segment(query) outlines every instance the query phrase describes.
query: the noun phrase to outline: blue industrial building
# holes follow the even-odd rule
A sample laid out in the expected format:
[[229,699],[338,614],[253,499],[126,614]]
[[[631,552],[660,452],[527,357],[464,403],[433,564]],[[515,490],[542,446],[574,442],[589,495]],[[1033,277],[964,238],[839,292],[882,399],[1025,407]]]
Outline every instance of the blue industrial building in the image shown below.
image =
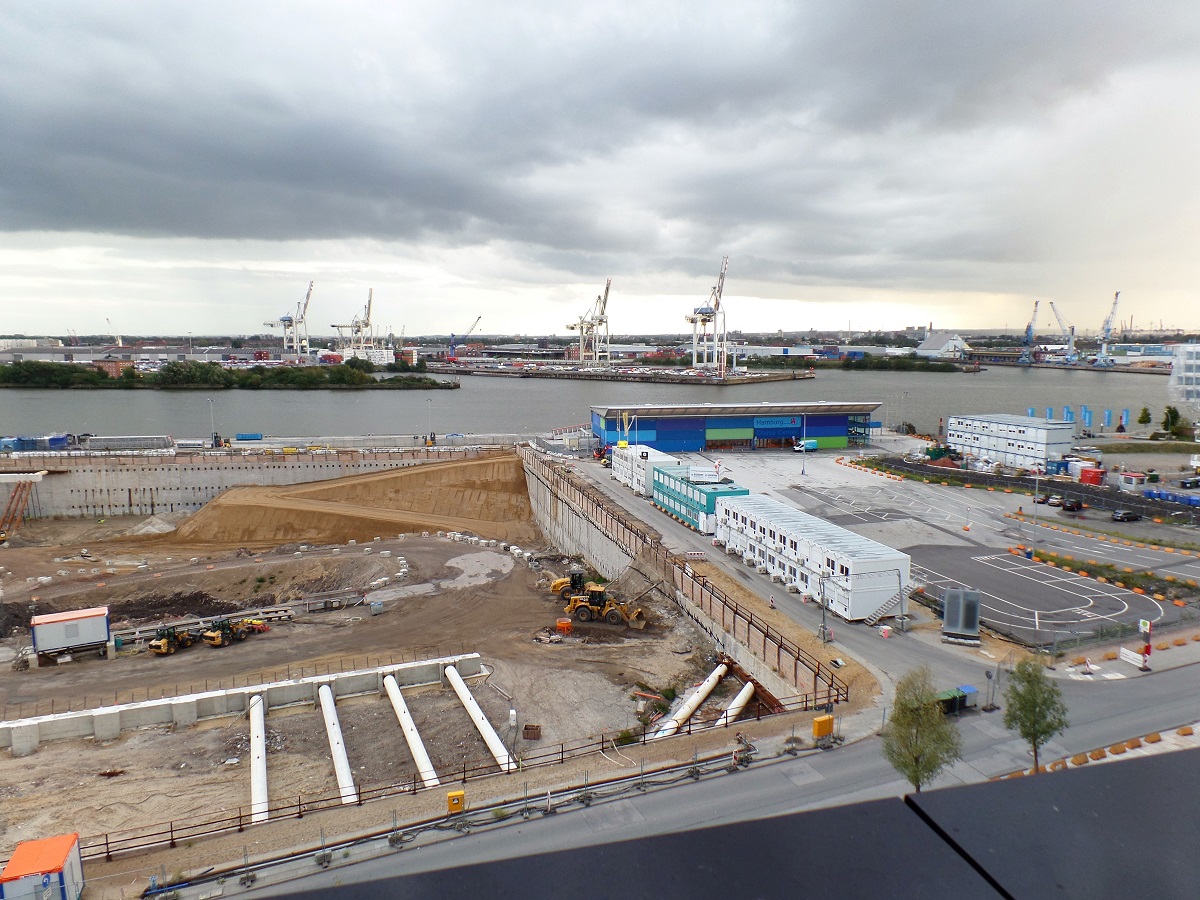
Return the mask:
[[808,401],[784,403],[778,402],[676,405],[636,404],[591,407],[593,435],[604,444],[616,444],[620,441],[648,445],[666,453],[695,452],[710,450],[790,449],[799,440],[816,441],[817,449],[841,449],[869,444],[872,414],[881,404],[877,402]]

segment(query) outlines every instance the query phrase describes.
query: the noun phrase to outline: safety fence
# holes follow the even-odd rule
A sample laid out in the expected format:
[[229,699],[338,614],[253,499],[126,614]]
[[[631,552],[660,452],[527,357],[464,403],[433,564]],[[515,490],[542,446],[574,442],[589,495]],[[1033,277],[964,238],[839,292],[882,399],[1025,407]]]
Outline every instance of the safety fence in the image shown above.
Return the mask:
[[807,690],[807,672],[812,676],[812,690],[826,692],[836,703],[849,700],[849,688],[828,666],[787,639],[693,570],[689,563],[663,546],[659,540],[615,510],[564,465],[549,463],[526,446],[521,449],[527,472],[532,471],[563,503],[568,503],[618,545],[633,559],[648,558],[662,577],[756,657],[776,669],[781,676],[799,691]]
[[[173,848],[182,843],[244,830],[252,826],[251,807],[247,804],[218,816],[196,816],[84,837],[79,841],[83,859],[103,858],[110,861],[114,856],[166,847]],[[654,738],[652,728],[649,733],[629,730],[603,733],[599,736],[543,748],[527,749],[514,755],[515,772],[556,765],[592,754],[621,755],[635,747],[651,745],[670,738]],[[674,736],[699,734],[724,729],[787,712],[829,711],[834,700],[831,692],[826,691],[779,699],[772,704],[754,698],[734,723],[723,722],[722,717],[706,721],[688,720]],[[341,808],[346,805],[340,792],[326,794],[301,794],[293,798],[274,800],[269,807],[267,824]],[[421,776],[415,773],[385,784],[356,785],[356,804],[414,795],[427,791]],[[442,785],[501,775],[502,771],[493,758],[466,761],[452,769],[439,769]],[[626,765],[634,765],[626,756]]]

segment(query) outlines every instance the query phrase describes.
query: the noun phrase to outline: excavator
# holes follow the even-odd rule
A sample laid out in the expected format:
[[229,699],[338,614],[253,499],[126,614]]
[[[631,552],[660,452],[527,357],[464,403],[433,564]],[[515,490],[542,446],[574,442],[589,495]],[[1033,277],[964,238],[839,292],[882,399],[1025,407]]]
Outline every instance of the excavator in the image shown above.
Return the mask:
[[564,613],[581,622],[601,620],[613,625],[623,624],[635,629],[644,629],[646,625],[646,617],[642,608],[633,608],[632,603],[626,603],[608,594],[605,588],[592,582],[587,582],[582,593],[570,595]]

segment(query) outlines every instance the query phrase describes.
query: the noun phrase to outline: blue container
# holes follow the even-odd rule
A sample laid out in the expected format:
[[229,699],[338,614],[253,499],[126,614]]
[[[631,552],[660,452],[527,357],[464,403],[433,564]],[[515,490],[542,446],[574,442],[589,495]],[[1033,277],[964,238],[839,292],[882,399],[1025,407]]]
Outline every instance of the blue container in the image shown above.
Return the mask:
[[236,433],[235,439],[241,441],[260,441],[264,438],[262,433]]

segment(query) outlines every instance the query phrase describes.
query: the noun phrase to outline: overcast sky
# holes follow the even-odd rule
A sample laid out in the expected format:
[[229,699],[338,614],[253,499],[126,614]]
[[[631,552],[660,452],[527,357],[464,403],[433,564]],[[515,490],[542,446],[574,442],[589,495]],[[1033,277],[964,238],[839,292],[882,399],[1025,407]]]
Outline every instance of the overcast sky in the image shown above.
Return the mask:
[[565,333],[612,277],[609,315],[614,333],[684,331],[683,315],[706,300],[724,255],[730,258],[724,298],[730,329],[896,328],[911,324],[1023,329],[1035,298],[1054,301],[1080,332],[1097,330],[1120,289],[1120,319],[1196,329],[1200,320],[1200,2],[1176,2],[903,2],[653,3],[329,2],[69,2],[6,0],[0,17],[0,333],[100,333],[187,333],[255,333],[300,302],[314,280],[308,330],[321,335],[360,311],[372,286],[378,328],[417,334],[461,332],[481,315],[480,333]]

